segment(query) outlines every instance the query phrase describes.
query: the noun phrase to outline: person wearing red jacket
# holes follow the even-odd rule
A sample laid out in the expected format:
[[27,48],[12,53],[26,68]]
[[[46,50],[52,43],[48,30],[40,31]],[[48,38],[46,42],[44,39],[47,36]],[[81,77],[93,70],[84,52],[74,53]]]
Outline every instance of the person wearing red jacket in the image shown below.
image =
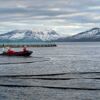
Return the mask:
[[9,55],[11,55],[15,54],[15,51],[13,50],[9,47],[7,51],[8,56]]

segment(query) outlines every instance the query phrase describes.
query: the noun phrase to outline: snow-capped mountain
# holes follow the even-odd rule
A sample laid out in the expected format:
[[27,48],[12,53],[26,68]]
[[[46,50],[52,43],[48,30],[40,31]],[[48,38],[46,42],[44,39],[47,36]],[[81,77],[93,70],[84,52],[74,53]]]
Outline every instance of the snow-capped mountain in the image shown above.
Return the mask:
[[77,41],[81,42],[92,41],[100,41],[100,28],[93,28],[87,31],[83,32],[82,32],[72,36],[63,38],[62,40],[62,38],[57,40],[60,41],[64,42],[67,41],[65,42],[72,41],[76,41],[77,43]]
[[60,35],[55,32],[57,31],[52,30],[42,31],[44,32],[40,31],[38,32],[30,30],[14,30],[7,33],[3,34],[0,34],[0,40],[2,41],[6,41],[4,40],[9,41],[21,41],[19,40],[24,41],[50,41],[55,40],[61,37],[60,36]]
[[73,36],[71,36],[75,39],[95,39],[100,38],[100,28],[93,28],[89,30],[78,34]]
[[19,42],[17,41],[26,42],[34,42],[49,41],[64,42],[76,41],[77,43],[77,41],[81,42],[82,40],[82,42],[91,41],[100,41],[100,28],[93,28],[87,31],[83,32],[82,32],[72,36],[66,37],[61,37],[56,31],[52,30],[40,31],[24,30],[14,30],[4,34],[0,34],[0,42],[10,41],[13,42],[11,41],[15,41]]

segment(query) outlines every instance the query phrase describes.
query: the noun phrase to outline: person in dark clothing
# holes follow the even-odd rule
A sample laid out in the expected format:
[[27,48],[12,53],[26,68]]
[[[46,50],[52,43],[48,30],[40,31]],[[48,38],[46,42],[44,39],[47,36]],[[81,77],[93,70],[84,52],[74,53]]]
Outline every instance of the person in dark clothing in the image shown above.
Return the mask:
[[27,50],[26,46],[23,46],[23,52],[26,52]]

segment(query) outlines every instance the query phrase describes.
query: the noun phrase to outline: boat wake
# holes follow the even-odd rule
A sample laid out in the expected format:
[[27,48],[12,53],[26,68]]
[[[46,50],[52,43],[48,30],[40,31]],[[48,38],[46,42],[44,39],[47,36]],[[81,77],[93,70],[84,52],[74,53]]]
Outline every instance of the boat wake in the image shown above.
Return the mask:
[[38,60],[36,61],[32,61],[20,62],[15,62],[9,63],[11,62],[4,63],[0,63],[0,65],[4,65],[13,64],[26,64],[39,62],[50,61],[48,60]]
[[87,91],[91,90],[89,91],[94,90],[99,90],[100,92],[100,88],[87,88],[83,87],[85,88],[79,87],[65,87],[61,86],[63,87],[59,86],[40,86],[36,85],[38,86],[34,85],[21,85],[7,84],[0,84],[0,87],[6,87],[17,88],[21,88],[19,87],[23,88],[32,87],[42,88],[55,89],[59,89],[63,90],[61,89],[66,90],[89,90]]

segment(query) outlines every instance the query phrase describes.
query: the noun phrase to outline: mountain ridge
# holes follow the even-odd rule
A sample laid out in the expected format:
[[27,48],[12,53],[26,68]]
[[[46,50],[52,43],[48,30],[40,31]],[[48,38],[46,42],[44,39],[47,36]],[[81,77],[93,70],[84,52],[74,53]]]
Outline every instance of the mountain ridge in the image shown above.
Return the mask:
[[16,30],[10,31],[6,33],[2,34],[0,34],[0,42],[5,42],[3,41],[9,42],[13,42],[13,41],[17,42],[21,41],[19,42],[44,42],[48,41],[53,42],[89,42],[96,41],[100,41],[100,28],[94,27],[96,28],[93,28],[89,30],[82,32],[79,33],[74,35],[65,37],[61,37],[56,31],[52,30],[40,31],[24,30]]
[[15,30],[2,34],[0,34],[0,41],[31,41],[35,42],[33,41],[37,42],[40,41],[38,42],[45,41],[50,41],[58,39],[60,36],[56,31],[52,30],[47,30],[43,32],[41,31],[36,32],[31,30]]
[[93,28],[89,30],[82,32],[79,33],[68,37],[58,39],[57,41],[64,42],[89,42],[96,41],[100,41],[100,28],[94,27],[96,28]]

